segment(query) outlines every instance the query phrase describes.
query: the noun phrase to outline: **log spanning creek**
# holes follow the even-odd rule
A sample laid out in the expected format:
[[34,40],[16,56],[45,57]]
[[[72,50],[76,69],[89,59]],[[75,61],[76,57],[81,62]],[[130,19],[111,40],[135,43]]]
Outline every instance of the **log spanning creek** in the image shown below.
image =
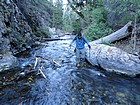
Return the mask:
[[72,39],[69,39],[69,36],[63,36],[68,40],[63,40],[51,41],[44,43],[43,42],[40,46],[33,48],[27,55],[27,51],[18,57],[20,64],[21,68],[7,73],[2,73],[0,77],[0,105],[140,105],[140,78],[138,77],[133,78],[127,76],[109,72],[96,67],[90,67],[92,66],[77,68],[75,65],[75,56],[74,51],[73,53],[74,48],[70,49],[69,44]]

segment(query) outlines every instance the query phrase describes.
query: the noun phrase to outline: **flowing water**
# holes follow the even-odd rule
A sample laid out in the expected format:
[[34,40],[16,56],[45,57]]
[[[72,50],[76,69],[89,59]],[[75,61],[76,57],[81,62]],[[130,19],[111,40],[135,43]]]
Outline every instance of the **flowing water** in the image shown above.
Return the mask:
[[[77,68],[75,65],[75,56],[74,51],[73,53],[74,48],[70,49],[69,44],[71,40],[60,40],[58,41],[53,41],[47,42],[44,46],[33,49],[31,56],[32,54],[32,56],[28,58],[18,58],[21,62],[21,67],[23,67],[28,63],[34,62],[35,64],[35,57],[38,57],[37,62],[35,69],[41,69],[45,76],[44,78],[42,74],[41,73],[39,77],[35,79],[35,82],[31,84],[31,89],[30,87],[28,93],[21,97],[15,98],[17,99],[7,100],[7,102],[1,101],[2,103],[0,105],[140,105],[140,81],[138,77],[136,78],[128,77],[126,76],[113,73],[109,73],[99,68],[95,67],[87,67]],[[62,38],[69,38],[69,36],[65,37]]]

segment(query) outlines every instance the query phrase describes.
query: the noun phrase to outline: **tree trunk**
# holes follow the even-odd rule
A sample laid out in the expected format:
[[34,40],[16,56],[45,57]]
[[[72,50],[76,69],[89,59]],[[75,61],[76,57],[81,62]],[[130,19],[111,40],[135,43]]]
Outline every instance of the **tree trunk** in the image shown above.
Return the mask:
[[130,35],[133,29],[132,21],[129,22],[123,27],[117,31],[105,37],[99,39],[91,42],[91,45],[105,43],[110,43],[121,39],[126,37]]
[[[126,25],[117,31],[111,34],[110,35],[100,39],[96,40],[92,42],[90,42],[91,46],[91,49],[89,53],[88,52],[89,56],[87,56],[87,60],[93,65],[99,66],[100,67],[108,71],[114,72],[121,73],[133,76],[137,76],[135,75],[140,74],[140,59],[139,57],[128,53],[118,48],[105,45],[100,43],[106,43],[113,42],[117,40],[119,40],[131,34],[129,33],[132,32],[132,28],[133,28],[132,23],[133,22],[128,22]],[[131,26],[131,29],[128,28],[130,28]]]
[[89,56],[87,56],[87,60],[93,65],[99,66],[100,67],[108,71],[121,73],[133,76],[137,76],[135,75],[140,74],[140,61],[139,57],[128,53],[118,48],[109,46],[108,45],[100,44],[95,44],[90,51]]

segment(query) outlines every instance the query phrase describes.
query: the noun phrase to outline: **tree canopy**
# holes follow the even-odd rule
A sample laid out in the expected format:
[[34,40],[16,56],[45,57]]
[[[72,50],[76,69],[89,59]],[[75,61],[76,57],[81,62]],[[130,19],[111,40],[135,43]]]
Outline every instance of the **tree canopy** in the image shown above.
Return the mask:
[[[65,23],[64,27],[72,27],[70,28],[74,31],[80,27],[80,28],[84,29],[84,32],[87,37],[92,40],[94,40],[94,38],[99,38],[107,35],[115,30],[125,24],[129,21],[134,21],[136,17],[137,22],[139,22],[140,20],[140,4],[139,0],[67,0],[68,2],[68,6],[66,7],[71,8],[68,12],[67,10],[64,15],[64,20],[67,20],[67,23],[71,23],[69,24],[65,24],[66,21],[63,21],[64,25]],[[66,14],[68,15],[70,16],[66,16]],[[75,14],[75,16],[72,15]],[[70,19],[65,19],[68,18]],[[72,26],[67,26],[70,25]],[[77,20],[78,18],[78,22]]]

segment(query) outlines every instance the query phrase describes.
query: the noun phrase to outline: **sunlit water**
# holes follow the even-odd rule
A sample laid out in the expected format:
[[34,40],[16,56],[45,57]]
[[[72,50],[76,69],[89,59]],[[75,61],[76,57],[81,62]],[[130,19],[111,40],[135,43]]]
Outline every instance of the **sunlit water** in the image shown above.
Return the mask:
[[[94,67],[86,68],[88,67],[78,68],[75,65],[75,56],[74,51],[73,53],[74,48],[70,49],[69,44],[71,40],[61,40],[59,41],[54,41],[48,42],[48,44],[47,45],[33,51],[33,57],[38,56],[42,57],[42,59],[39,59],[38,62],[39,66],[37,66],[38,69],[42,68],[41,69],[47,78],[46,79],[41,75],[40,74],[41,77],[36,79],[35,83],[32,86],[29,93],[28,97],[24,96],[23,100],[17,104],[21,105],[140,105],[140,78],[135,78],[127,77],[122,75],[111,73],[109,73],[101,69]],[[24,59],[22,58],[22,66],[33,58]],[[10,103],[14,105],[14,101]],[[6,105],[6,101],[5,104]]]

